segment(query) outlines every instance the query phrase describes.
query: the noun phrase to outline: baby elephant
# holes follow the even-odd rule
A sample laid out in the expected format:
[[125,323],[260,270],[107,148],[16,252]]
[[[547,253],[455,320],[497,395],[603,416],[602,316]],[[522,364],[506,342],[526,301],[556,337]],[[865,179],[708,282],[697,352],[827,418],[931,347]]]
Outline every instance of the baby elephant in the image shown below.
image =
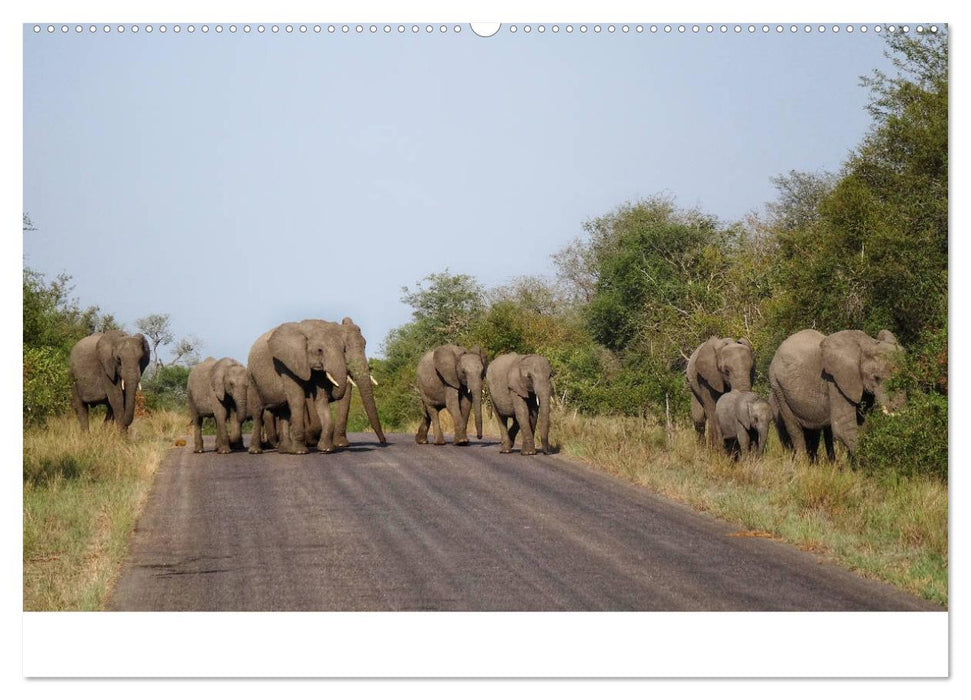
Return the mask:
[[202,422],[204,417],[214,417],[216,424],[216,451],[221,454],[228,454],[234,449],[243,449],[241,427],[248,415],[247,403],[250,386],[248,369],[232,358],[223,358],[219,360],[210,357],[192,368],[188,378],[188,400],[190,416],[194,426],[194,452],[203,453]]
[[747,454],[754,451],[756,455],[761,455],[765,447],[769,424],[774,417],[770,404],[752,391],[731,391],[722,395],[717,401],[715,410],[716,418],[727,454],[737,459],[740,453]]

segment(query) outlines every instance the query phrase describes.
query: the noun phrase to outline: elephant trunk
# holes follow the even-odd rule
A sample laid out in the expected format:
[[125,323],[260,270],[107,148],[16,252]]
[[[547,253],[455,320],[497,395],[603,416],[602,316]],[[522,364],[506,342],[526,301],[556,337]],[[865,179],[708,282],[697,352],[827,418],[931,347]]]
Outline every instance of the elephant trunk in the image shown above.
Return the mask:
[[247,401],[248,387],[243,386],[237,395],[234,396],[234,401],[236,405],[236,413],[240,426],[247,419],[248,413],[248,406]]
[[892,414],[904,407],[907,399],[907,395],[905,391],[901,390],[889,392],[881,385],[878,385],[874,392],[874,398],[875,404],[881,408],[884,412]]
[[765,449],[768,432],[768,425],[767,423],[763,425],[759,425],[757,429],[757,436],[758,440],[755,452],[756,455],[761,457],[763,454]]
[[472,391],[473,410],[476,430],[477,439],[482,439],[483,431],[482,408],[482,388],[480,386]]
[[356,383],[361,396],[361,400],[370,424],[381,444],[386,444],[386,439],[381,426],[375,400],[372,382],[366,360],[362,362],[358,360],[351,365],[350,372]]
[[124,384],[123,395],[123,400],[124,412],[119,422],[120,426],[123,430],[130,426],[134,418],[136,392],[139,384],[141,374],[137,365],[133,368],[129,369],[123,367],[121,375]]

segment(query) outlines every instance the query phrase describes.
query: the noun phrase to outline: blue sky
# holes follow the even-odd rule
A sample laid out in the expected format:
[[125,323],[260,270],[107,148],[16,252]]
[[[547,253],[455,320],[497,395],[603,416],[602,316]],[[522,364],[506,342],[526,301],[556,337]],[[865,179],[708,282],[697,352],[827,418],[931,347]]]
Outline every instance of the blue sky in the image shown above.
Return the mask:
[[69,272],[82,305],[98,305],[132,329],[137,317],[169,312],[177,336],[193,334],[205,342],[203,353],[245,359],[254,338],[288,319],[352,317],[361,325],[375,356],[388,330],[410,320],[410,308],[400,302],[401,288],[442,269],[471,274],[489,287],[523,274],[552,274],[551,255],[582,233],[582,223],[630,200],[663,192],[730,222],[760,208],[775,195],[769,178],[791,170],[836,170],[868,130],[867,95],[858,78],[875,68],[890,69],[881,37],[870,33],[637,34],[522,32],[479,38],[464,25],[462,33],[320,34],[126,32],[38,35],[24,27],[24,207],[39,230],[24,234],[25,264],[48,275]]

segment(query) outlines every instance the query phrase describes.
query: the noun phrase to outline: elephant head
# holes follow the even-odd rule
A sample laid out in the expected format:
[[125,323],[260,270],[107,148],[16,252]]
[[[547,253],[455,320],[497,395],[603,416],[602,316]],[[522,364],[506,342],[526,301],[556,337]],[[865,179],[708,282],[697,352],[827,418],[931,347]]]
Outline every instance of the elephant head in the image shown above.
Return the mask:
[[745,338],[740,338],[737,342],[730,338],[720,338],[712,335],[701,347],[697,356],[696,365],[698,374],[717,392],[722,393],[732,390],[743,391],[750,391],[754,380],[754,353],[751,343]]
[[445,383],[460,391],[466,390],[471,397],[475,422],[477,438],[482,439],[482,396],[483,382],[487,362],[484,354],[478,346],[468,349],[462,347],[445,345],[437,348],[433,354],[433,360],[436,371]]
[[552,392],[552,367],[547,359],[539,355],[532,354],[523,356],[510,368],[507,381],[510,390],[526,400],[531,393],[535,396],[538,406],[538,419],[536,433],[540,436],[545,452],[550,453],[548,439],[550,420],[550,400]]
[[214,364],[210,378],[210,386],[218,401],[224,402],[229,398],[235,404],[237,414],[243,421],[248,414],[247,409],[248,394],[250,389],[249,374],[246,368],[241,364],[229,358],[222,358]]
[[751,400],[743,401],[739,406],[739,421],[750,431],[756,431],[758,438],[757,454],[761,455],[764,451],[770,424],[773,419],[773,410],[769,402],[754,395]]
[[129,335],[119,330],[111,330],[102,334],[96,345],[98,358],[108,381],[121,389],[124,401],[124,409],[120,424],[125,427],[131,424],[134,417],[135,395],[142,373],[149,363],[150,351],[148,342],[142,334]]
[[[344,357],[342,333],[335,325],[324,321],[306,320],[298,323],[290,322],[279,325],[269,336],[267,343],[277,369],[284,369],[302,382],[310,383],[315,372],[321,377],[325,377],[333,387],[332,392],[336,398],[340,398],[346,390],[348,371]],[[322,379],[318,379],[317,383],[322,383]]]
[[887,330],[881,330],[876,339],[859,330],[845,330],[827,336],[820,344],[824,374],[830,377],[844,397],[853,404],[860,404],[865,393],[873,396],[875,403],[889,413],[901,408],[906,400],[906,393],[902,391],[888,392],[884,384],[898,367],[903,350],[892,333]]
[[359,326],[355,324],[351,318],[345,316],[340,323],[343,339],[343,354],[347,369],[361,394],[361,400],[370,424],[381,444],[387,444],[380,422],[376,406],[373,388],[377,383],[370,374],[370,366],[365,352],[366,342]]

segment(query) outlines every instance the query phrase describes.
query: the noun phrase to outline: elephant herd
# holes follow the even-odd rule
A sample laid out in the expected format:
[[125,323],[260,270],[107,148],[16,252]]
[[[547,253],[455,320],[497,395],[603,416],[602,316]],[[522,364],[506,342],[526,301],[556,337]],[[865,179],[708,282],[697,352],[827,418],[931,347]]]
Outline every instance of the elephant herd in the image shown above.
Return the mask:
[[[691,417],[700,440],[733,455],[764,452],[770,423],[774,421],[782,446],[816,458],[821,436],[830,460],[835,459],[834,438],[853,455],[865,414],[874,404],[891,413],[907,399],[902,391],[889,391],[884,384],[897,366],[903,350],[891,332],[883,330],[874,338],[859,330],[843,330],[827,336],[810,329],[794,333],[780,344],[769,366],[769,397],[763,398],[752,390],[755,380],[754,348],[747,339],[711,337],[692,352],[685,369],[691,396]],[[203,451],[201,429],[204,416],[216,420],[216,452],[226,453],[243,448],[241,426],[246,419],[254,420],[249,452],[257,454],[269,445],[285,453],[306,454],[312,445],[325,454],[348,445],[347,426],[352,386],[357,386],[366,415],[380,443],[386,443],[378,415],[364,336],[349,317],[339,323],[317,320],[284,323],[257,338],[244,365],[230,358],[208,358],[191,369],[187,387],[189,410],[194,428],[193,451]],[[453,420],[455,445],[468,444],[467,425],[473,413],[477,438],[482,439],[482,394],[486,385],[500,429],[502,454],[510,452],[518,433],[522,433],[521,455],[536,454],[536,439],[548,454],[552,371],[549,361],[540,355],[503,354],[488,363],[482,350],[446,344],[425,353],[418,362],[415,379],[425,415],[415,437],[418,444],[427,444],[430,426],[434,431],[434,444],[445,444],[438,412],[447,408]],[[107,405],[106,422],[113,421],[124,431],[132,422],[139,378],[149,362],[149,346],[144,336],[113,330],[88,336],[75,344],[70,356],[72,403],[83,429],[87,429],[90,406]]]
[[[348,445],[347,428],[352,386],[356,386],[371,426],[381,444],[386,444],[372,388],[378,383],[371,375],[361,329],[348,317],[339,323],[317,320],[284,323],[260,336],[253,344],[245,366],[231,358],[208,358],[191,369],[187,384],[188,406],[194,430],[192,450],[203,452],[202,419],[211,416],[216,424],[216,452],[223,453],[243,449],[242,424],[249,418],[254,423],[248,452],[256,454],[271,446],[284,453],[306,454],[312,445],[325,454]],[[474,411],[477,437],[481,440],[483,379],[487,384],[502,435],[501,453],[509,453],[518,432],[522,432],[522,455],[536,454],[535,439],[539,438],[544,452],[549,453],[549,421],[552,370],[548,361],[539,355],[505,354],[488,363],[480,350],[445,344],[423,355],[417,367],[417,386],[425,414],[415,442],[426,445],[429,426],[434,424],[435,444],[445,444],[438,416],[440,409],[449,409],[455,428],[455,445],[468,444],[467,427],[470,414]],[[107,404],[106,422],[114,422],[125,432],[133,420],[135,391],[149,359],[148,343],[142,335],[114,330],[85,337],[72,348],[69,368],[74,407],[83,429],[87,429],[89,407]]]
[[893,412],[903,405],[907,396],[901,391],[889,391],[884,384],[899,364],[903,350],[891,332],[883,330],[874,338],[859,330],[843,330],[827,336],[809,328],[793,334],[780,344],[769,366],[769,394],[767,400],[752,391],[755,363],[752,344],[746,339],[712,337],[697,348],[689,358],[686,371],[691,397],[691,416],[700,441],[704,439],[707,425],[708,444],[737,458],[740,453],[761,454],[765,448],[769,422],[774,422],[781,442],[785,448],[806,453],[812,461],[816,459],[821,436],[830,461],[835,459],[834,438],[843,444],[849,454],[855,454],[858,445],[859,430],[868,409],[876,405],[886,412]]

